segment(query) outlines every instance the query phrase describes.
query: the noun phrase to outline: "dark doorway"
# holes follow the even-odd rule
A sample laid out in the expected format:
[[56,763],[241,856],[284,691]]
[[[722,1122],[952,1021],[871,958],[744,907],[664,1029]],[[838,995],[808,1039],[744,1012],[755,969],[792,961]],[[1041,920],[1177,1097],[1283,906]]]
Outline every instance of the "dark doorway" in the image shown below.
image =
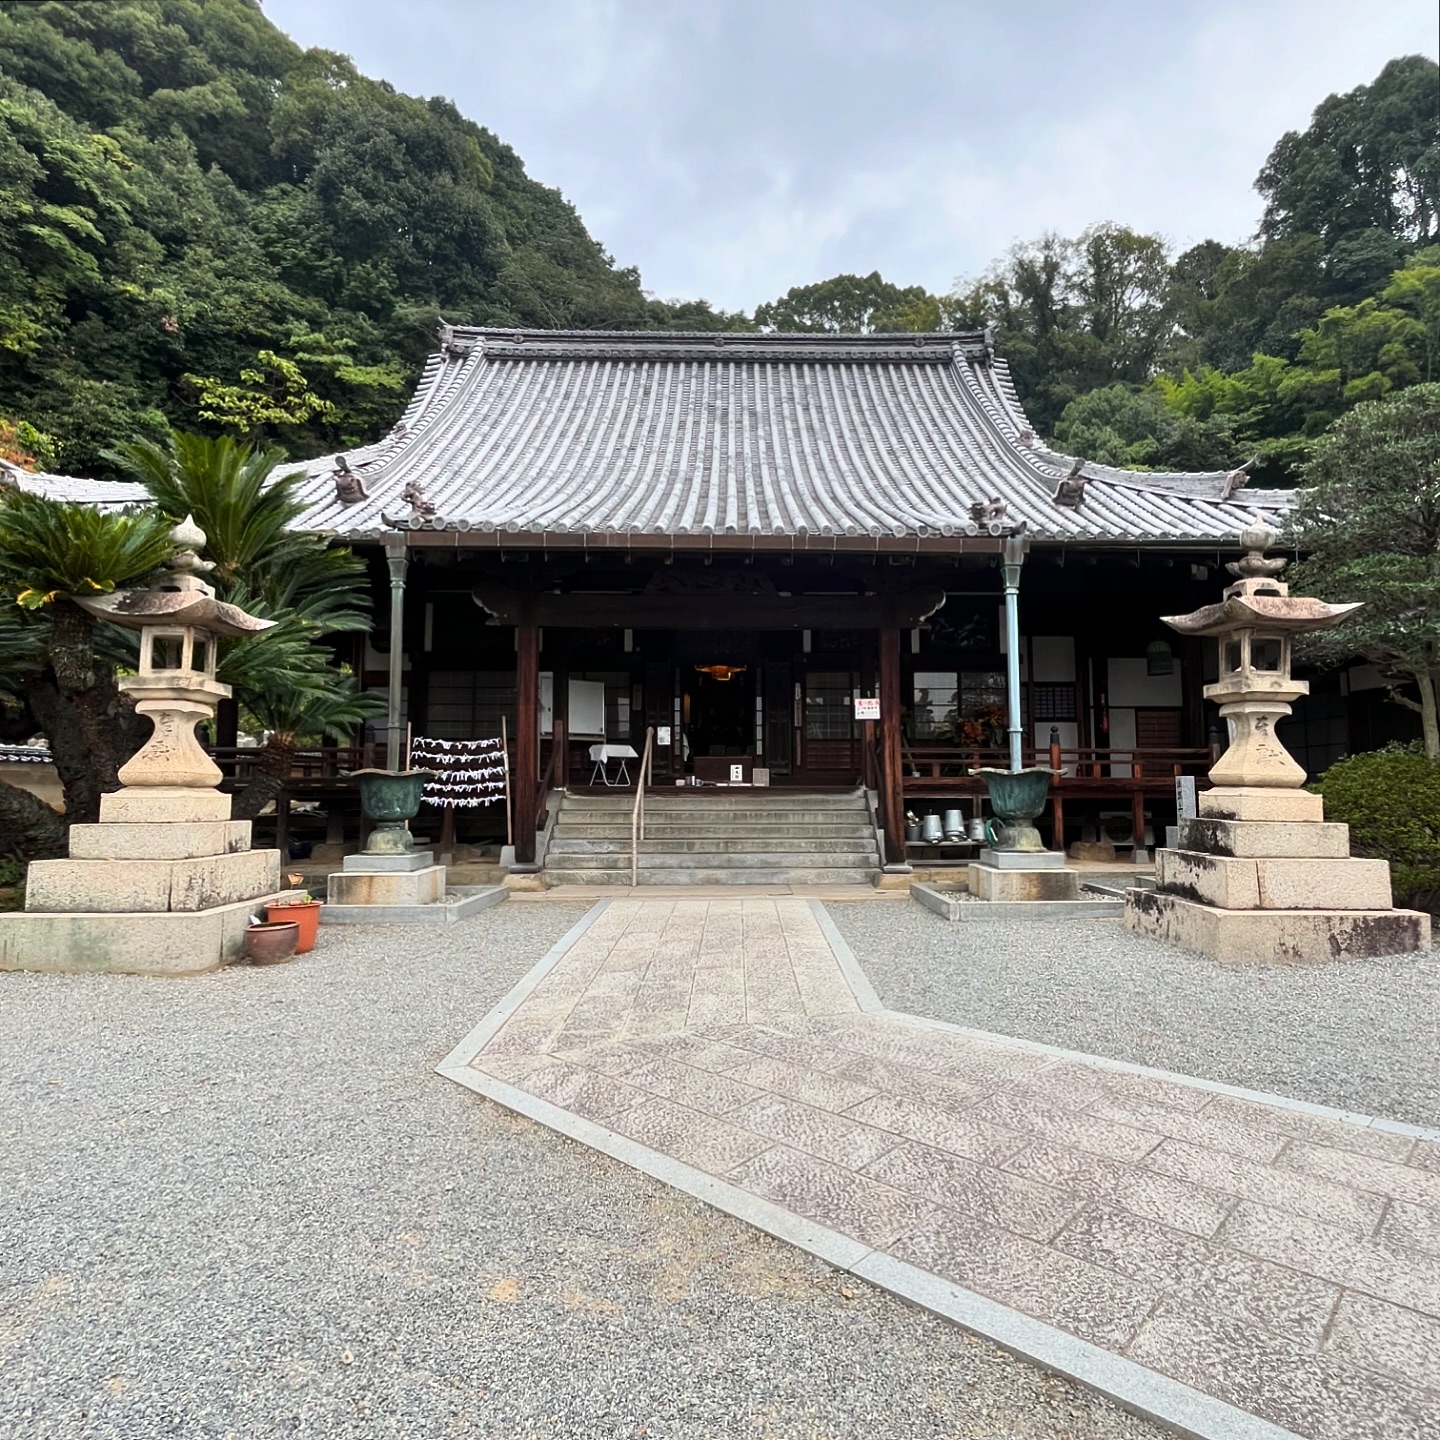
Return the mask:
[[688,686],[689,714],[688,736],[691,756],[736,756],[754,753],[754,689],[753,670],[749,667],[732,667],[716,664],[703,671],[697,668],[690,673]]

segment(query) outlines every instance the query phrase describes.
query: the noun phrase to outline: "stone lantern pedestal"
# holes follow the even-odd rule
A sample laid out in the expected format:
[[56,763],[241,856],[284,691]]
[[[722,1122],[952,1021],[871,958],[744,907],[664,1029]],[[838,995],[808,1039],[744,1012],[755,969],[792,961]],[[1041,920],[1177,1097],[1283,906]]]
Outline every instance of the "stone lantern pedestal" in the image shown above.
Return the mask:
[[267,901],[280,898],[280,851],[251,849],[251,822],[230,820],[231,798],[215,789],[222,774],[195,738],[195,725],[214,714],[216,701],[231,691],[215,677],[216,636],[254,633],[272,625],[219,600],[196,572],[209,568],[195,553],[205,537],[188,521],[171,532],[180,547],[169,580],[151,591],[118,593],[83,603],[99,617],[141,631],[140,670],[119,682],[154,728],[147,742],[118,772],[124,788],[101,797],[100,823],[72,825],[69,835],[70,858],[31,862],[28,872],[24,912],[0,916],[0,970],[185,974],[211,970],[240,955],[250,917]]
[[1250,554],[1228,568],[1240,579],[1226,590],[1223,602],[1165,622],[1184,634],[1217,637],[1220,647],[1220,679],[1203,691],[1229,723],[1232,743],[1209,773],[1215,787],[1198,795],[1198,817],[1180,822],[1178,848],[1158,851],[1156,890],[1127,892],[1125,928],[1228,962],[1308,962],[1411,952],[1430,948],[1430,916],[1393,907],[1388,862],[1350,857],[1348,826],[1324,821],[1322,797],[1303,790],[1304,774],[1275,736],[1275,725],[1309,686],[1290,675],[1290,639],[1294,634],[1337,625],[1356,607],[1292,596],[1277,578],[1286,563],[1262,555],[1273,536],[1249,530],[1241,538]]

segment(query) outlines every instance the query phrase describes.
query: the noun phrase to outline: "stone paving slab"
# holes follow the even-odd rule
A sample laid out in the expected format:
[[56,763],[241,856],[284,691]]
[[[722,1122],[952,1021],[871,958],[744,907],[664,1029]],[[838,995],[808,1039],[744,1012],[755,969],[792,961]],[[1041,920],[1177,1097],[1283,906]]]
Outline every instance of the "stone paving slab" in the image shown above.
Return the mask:
[[666,898],[600,903],[442,1064],[441,1073],[991,1337],[1188,1434],[1234,1440],[1436,1440],[1440,1420],[1440,1134],[896,1014],[882,1008],[819,903],[800,898]]

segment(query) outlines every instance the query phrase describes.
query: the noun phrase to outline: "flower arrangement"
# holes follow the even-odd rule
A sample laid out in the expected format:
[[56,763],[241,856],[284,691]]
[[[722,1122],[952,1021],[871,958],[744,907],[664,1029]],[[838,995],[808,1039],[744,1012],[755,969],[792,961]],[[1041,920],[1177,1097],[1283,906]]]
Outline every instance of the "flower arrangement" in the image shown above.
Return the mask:
[[960,744],[969,747],[983,746],[988,738],[988,728],[983,720],[974,717],[956,718],[953,724],[955,738]]

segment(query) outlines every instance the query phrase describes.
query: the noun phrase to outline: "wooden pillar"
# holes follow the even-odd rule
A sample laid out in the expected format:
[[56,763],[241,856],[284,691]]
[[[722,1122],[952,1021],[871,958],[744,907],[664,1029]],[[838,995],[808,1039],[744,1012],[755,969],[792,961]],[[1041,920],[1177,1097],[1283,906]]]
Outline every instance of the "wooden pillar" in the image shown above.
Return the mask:
[[905,845],[901,735],[900,632],[892,608],[888,608],[879,633],[879,692],[881,717],[882,772],[880,778],[880,809],[887,842],[887,859],[894,863],[904,863],[906,856]]
[[1201,747],[1207,744],[1203,694],[1203,641],[1198,637],[1182,637],[1178,644],[1178,662],[1181,667],[1181,679],[1183,714],[1182,746]]
[[408,560],[403,537],[391,536],[386,539],[386,556],[390,579],[391,598],[387,690],[386,757],[385,768],[395,772],[400,769],[402,754],[402,698],[405,627],[405,588]]
[[1064,800],[1061,792],[1062,776],[1062,748],[1058,739],[1058,728],[1052,725],[1049,749],[1049,765],[1052,775],[1051,790],[1052,850],[1065,851],[1064,828]]
[[552,676],[552,725],[551,752],[559,751],[553,767],[556,786],[562,788],[570,781],[568,745],[563,737],[568,733],[569,666],[570,660],[568,637],[569,632],[561,630],[552,630],[546,649]]
[[1133,842],[1132,861],[1137,864],[1149,864],[1148,850],[1145,844],[1145,794],[1142,786],[1137,783],[1132,794],[1132,816]]
[[537,784],[539,777],[539,634],[535,623],[522,621],[516,628],[517,732],[514,741],[514,839],[517,864],[533,865],[536,858],[536,838]]

